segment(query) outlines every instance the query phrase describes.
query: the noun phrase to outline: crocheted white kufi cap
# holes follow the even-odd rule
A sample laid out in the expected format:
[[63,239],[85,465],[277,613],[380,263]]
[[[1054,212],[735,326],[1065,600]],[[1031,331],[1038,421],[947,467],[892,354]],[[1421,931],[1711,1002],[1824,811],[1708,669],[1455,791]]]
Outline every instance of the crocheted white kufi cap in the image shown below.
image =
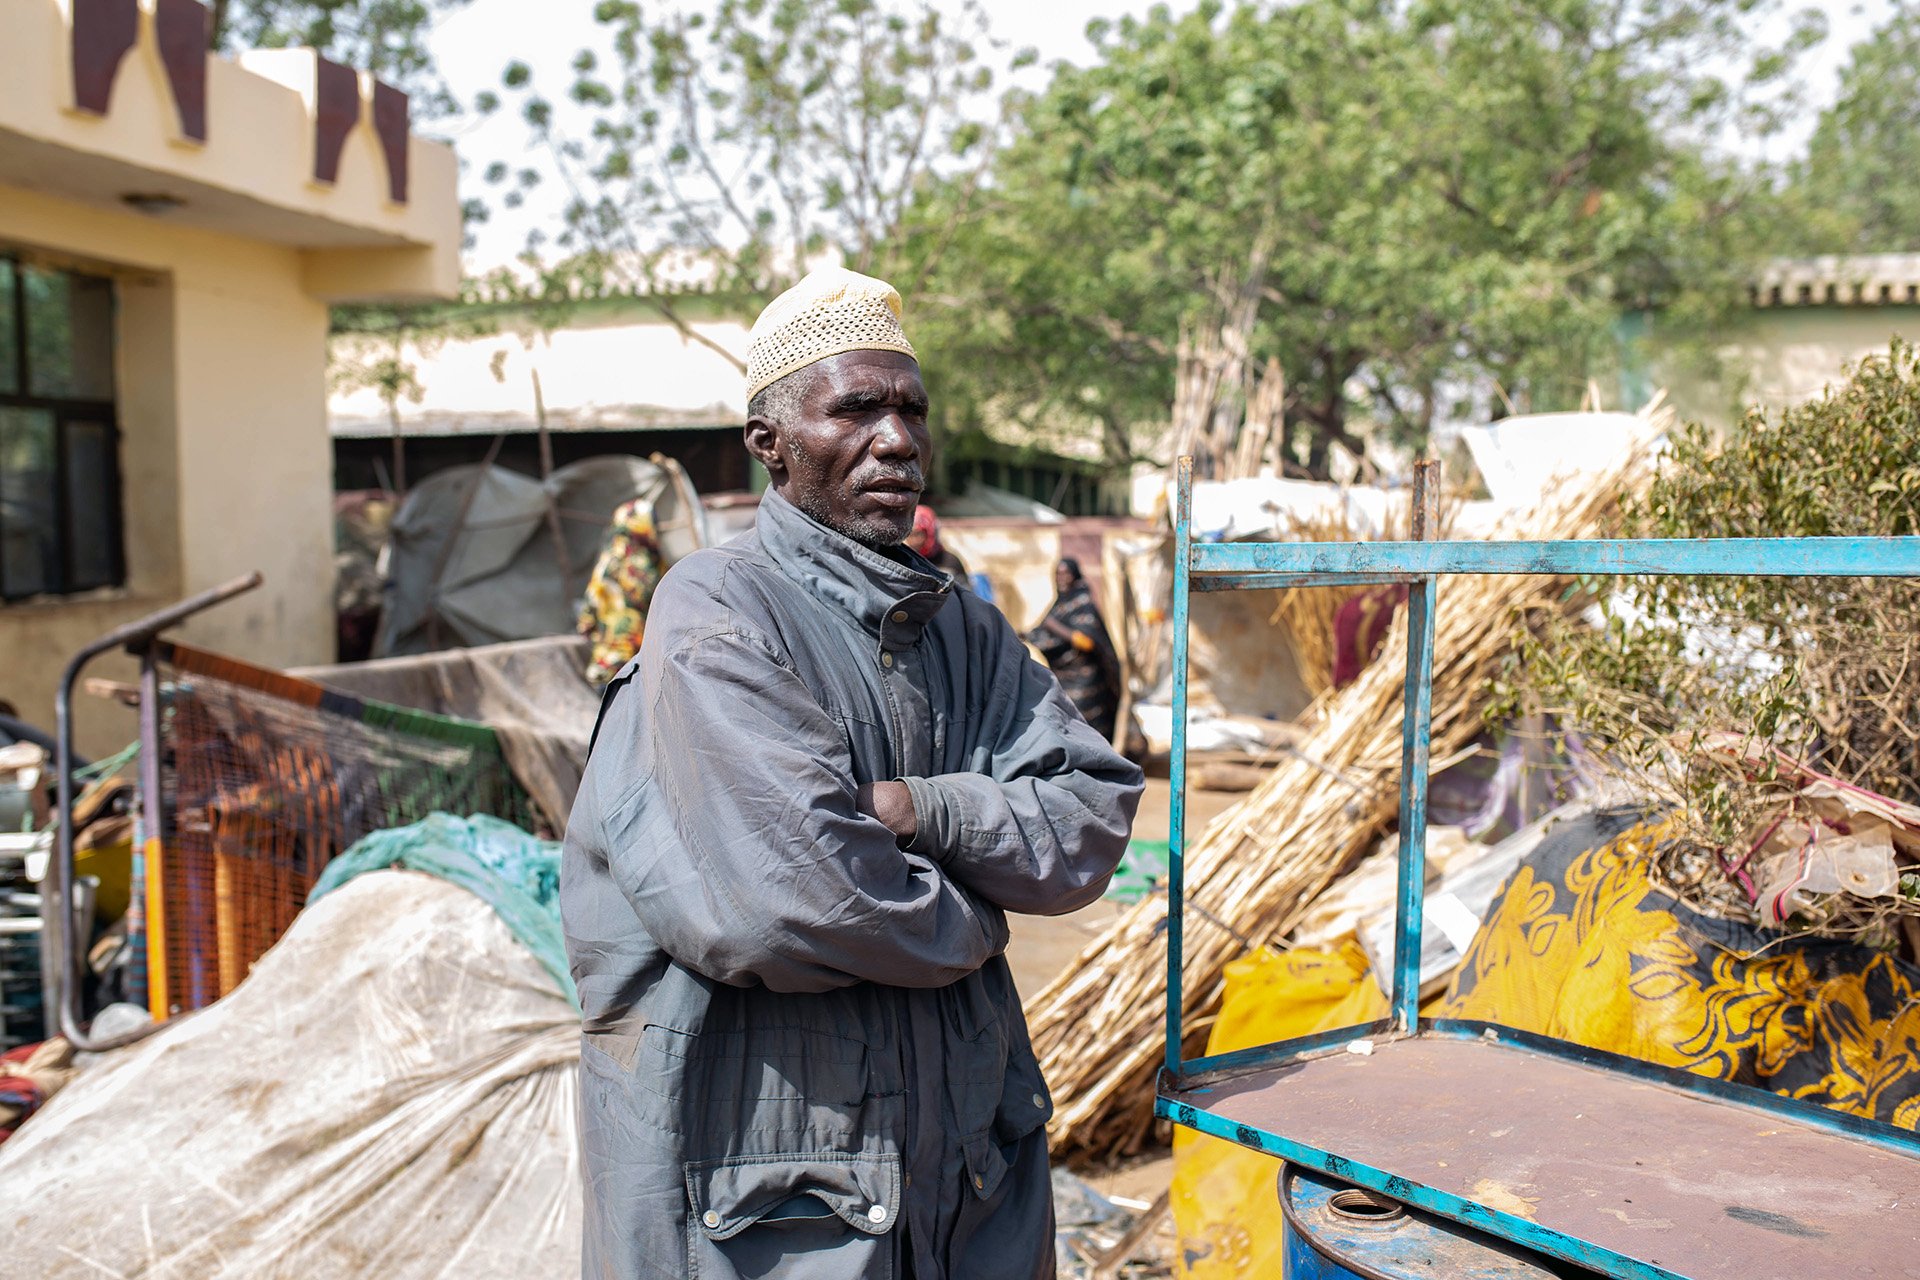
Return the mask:
[[754,323],[749,337],[747,378],[749,399],[782,377],[827,357],[857,350],[881,350],[916,355],[901,325],[902,298],[888,283],[841,267],[816,269],[769,304]]

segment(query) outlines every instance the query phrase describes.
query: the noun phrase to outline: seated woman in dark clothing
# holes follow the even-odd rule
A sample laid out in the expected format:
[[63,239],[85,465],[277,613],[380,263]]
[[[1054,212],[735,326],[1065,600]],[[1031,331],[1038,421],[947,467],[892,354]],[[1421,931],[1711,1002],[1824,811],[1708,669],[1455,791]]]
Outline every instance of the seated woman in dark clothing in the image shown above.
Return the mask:
[[1121,668],[1110,637],[1077,560],[1062,557],[1055,570],[1056,598],[1038,626],[1025,637],[1042,653],[1064,691],[1090,726],[1111,742],[1121,699]]

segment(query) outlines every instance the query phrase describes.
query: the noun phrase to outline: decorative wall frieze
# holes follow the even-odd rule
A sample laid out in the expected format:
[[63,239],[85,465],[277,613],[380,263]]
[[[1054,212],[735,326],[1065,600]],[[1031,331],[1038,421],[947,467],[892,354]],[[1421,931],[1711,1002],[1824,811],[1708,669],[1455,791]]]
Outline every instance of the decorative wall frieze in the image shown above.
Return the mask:
[[348,138],[362,118],[362,98],[359,74],[350,67],[316,55],[313,60],[314,85],[311,100],[314,125],[314,157],[312,175],[315,181],[329,185],[337,181],[341,156]]
[[112,89],[127,54],[137,44],[142,18],[137,0],[68,0],[67,14],[70,32],[70,59],[74,110],[97,116],[105,116],[111,103]]
[[[112,108],[114,86],[129,53],[145,44],[167,89],[177,141],[197,146],[210,142],[209,85],[211,14],[203,0],[61,0],[69,31],[71,101],[64,105],[78,114],[105,118]],[[356,129],[364,123],[386,169],[388,200],[405,205],[409,194],[410,99],[404,91],[306,49],[242,55],[242,67],[300,92],[311,122],[311,176],[314,183],[331,187],[339,178],[342,156]]]
[[173,96],[181,136],[201,144],[207,141],[208,48],[211,32],[211,13],[200,0],[154,0],[153,16],[155,49]]

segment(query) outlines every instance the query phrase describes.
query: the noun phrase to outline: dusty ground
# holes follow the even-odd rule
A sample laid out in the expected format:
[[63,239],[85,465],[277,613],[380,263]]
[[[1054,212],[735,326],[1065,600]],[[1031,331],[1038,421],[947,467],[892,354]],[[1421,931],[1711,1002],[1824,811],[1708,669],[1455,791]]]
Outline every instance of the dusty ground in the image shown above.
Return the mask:
[[[1008,954],[1019,991],[1029,997],[1044,987],[1090,942],[1126,909],[1124,905],[1103,900],[1072,914],[1052,918],[1013,916]],[[1151,1203],[1167,1189],[1173,1169],[1168,1151],[1154,1151],[1110,1169],[1075,1169],[1103,1194],[1138,1203]],[[1144,839],[1166,839],[1170,789],[1165,778],[1150,778],[1135,823],[1135,836]],[[1242,799],[1245,793],[1194,791],[1189,796],[1188,837],[1193,839],[1215,815]]]
[[[1123,904],[1102,900],[1077,912],[1061,917],[1013,916],[1008,955],[1019,992],[1029,998],[1061,972],[1080,950],[1126,910]],[[1149,778],[1134,828],[1137,838],[1164,840],[1167,834],[1169,789],[1165,778]],[[1195,791],[1189,796],[1188,839],[1194,838],[1215,815],[1243,798],[1244,793]]]

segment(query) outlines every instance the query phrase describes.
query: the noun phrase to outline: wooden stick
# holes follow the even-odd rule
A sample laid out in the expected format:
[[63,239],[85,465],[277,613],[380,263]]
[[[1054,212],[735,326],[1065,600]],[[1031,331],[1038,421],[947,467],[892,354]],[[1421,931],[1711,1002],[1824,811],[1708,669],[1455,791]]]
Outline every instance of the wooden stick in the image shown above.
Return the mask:
[[1155,1232],[1170,1210],[1171,1188],[1162,1191],[1153,1203],[1139,1217],[1118,1241],[1095,1261],[1089,1280],[1117,1280],[1123,1266],[1131,1259],[1142,1242]]

